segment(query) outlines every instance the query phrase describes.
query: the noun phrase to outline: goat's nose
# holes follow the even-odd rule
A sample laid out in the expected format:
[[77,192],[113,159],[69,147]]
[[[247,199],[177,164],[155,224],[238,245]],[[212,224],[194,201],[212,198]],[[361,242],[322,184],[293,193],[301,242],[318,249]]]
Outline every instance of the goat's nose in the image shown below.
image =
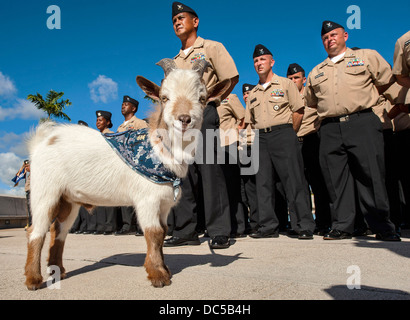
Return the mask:
[[189,124],[191,121],[191,117],[189,115],[183,114],[184,115],[180,115],[178,118],[178,120],[182,122],[184,124]]

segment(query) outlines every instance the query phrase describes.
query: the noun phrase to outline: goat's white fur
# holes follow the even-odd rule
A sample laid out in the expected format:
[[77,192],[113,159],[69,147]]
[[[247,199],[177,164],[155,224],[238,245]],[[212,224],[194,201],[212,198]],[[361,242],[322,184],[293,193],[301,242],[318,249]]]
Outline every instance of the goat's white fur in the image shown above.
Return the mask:
[[[58,223],[55,237],[64,244],[66,236],[78,213],[80,205],[97,206],[135,206],[138,220],[143,230],[163,230],[167,224],[167,216],[171,207],[175,205],[173,188],[171,184],[157,184],[136,173],[116,154],[98,131],[79,125],[64,125],[46,122],[39,126],[29,143],[31,166],[31,201],[33,222],[28,235],[28,254],[26,266],[27,285],[29,289],[36,289],[40,286],[41,277],[33,263],[42,252],[29,246],[33,241],[43,239],[54,218]],[[217,98],[229,88],[229,80],[209,93],[200,77],[196,71],[175,69],[165,78],[160,88],[148,80],[141,77],[137,82],[146,93],[159,101],[162,111],[158,111],[161,116],[150,120],[149,133],[151,142],[157,154],[167,167],[181,178],[187,174],[187,162],[193,161],[193,153],[184,151],[189,142],[181,142],[182,133],[181,128],[175,128],[180,112],[177,102],[182,98],[187,100],[190,108],[182,110],[188,112],[191,120],[187,129],[199,129],[201,125],[203,109],[207,100]],[[69,205],[70,213],[62,219],[52,212],[62,200]],[[155,286],[165,285],[161,281],[155,283],[150,276],[151,280]],[[160,248],[162,255],[162,242]]]

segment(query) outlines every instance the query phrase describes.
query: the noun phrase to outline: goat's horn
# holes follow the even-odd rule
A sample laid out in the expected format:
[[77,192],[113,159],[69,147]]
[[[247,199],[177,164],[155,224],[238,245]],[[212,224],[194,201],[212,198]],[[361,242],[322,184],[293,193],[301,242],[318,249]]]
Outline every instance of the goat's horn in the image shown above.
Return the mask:
[[195,61],[192,67],[192,70],[194,70],[198,72],[201,78],[202,78],[203,75],[206,69],[211,66],[209,62],[205,60],[198,60],[196,61]]
[[177,68],[176,64],[174,60],[169,58],[165,58],[156,63],[156,65],[158,65],[162,67],[164,71],[165,75],[165,78],[172,70],[177,69]]

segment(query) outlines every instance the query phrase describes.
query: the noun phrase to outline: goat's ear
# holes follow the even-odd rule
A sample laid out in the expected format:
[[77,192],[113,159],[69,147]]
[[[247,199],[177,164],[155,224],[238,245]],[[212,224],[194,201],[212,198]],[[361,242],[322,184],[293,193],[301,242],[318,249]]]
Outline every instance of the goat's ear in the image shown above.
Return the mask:
[[140,88],[151,98],[156,101],[159,101],[159,95],[160,87],[151,81],[141,76],[137,76],[136,79],[136,81]]
[[231,81],[230,79],[226,79],[220,82],[219,82],[211,87],[208,91],[208,98],[207,102],[216,100],[220,98],[231,86]]

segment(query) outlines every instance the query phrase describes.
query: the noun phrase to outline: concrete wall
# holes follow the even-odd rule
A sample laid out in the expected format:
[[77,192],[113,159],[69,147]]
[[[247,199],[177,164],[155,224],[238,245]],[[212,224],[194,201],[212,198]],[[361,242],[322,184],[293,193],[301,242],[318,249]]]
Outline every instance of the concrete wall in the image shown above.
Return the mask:
[[27,211],[26,198],[24,197],[4,195],[0,195],[0,229],[6,228],[10,228],[23,227],[27,224]]

